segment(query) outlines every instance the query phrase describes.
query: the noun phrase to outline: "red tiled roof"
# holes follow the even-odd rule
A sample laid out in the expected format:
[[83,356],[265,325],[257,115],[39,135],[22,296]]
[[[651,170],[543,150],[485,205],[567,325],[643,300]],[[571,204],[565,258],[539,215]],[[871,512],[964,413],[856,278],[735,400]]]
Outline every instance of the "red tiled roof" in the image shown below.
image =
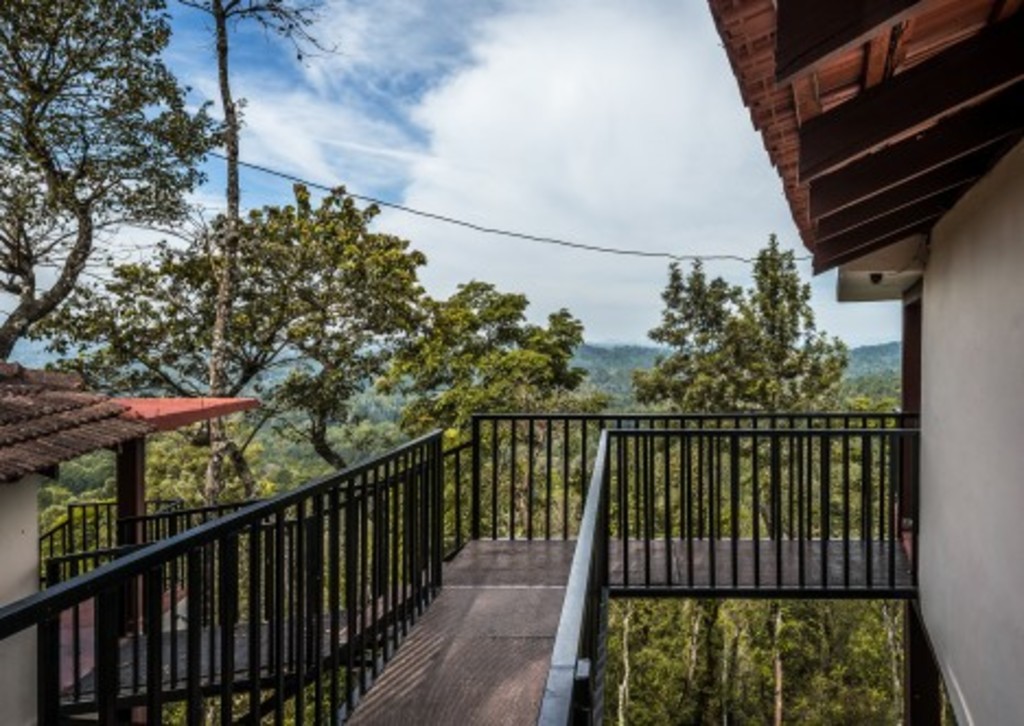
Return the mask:
[[125,407],[127,417],[144,421],[160,431],[169,431],[203,421],[259,407],[259,401],[252,398],[223,398],[201,397],[199,398],[117,398],[112,401]]
[[144,436],[154,431],[154,427],[145,421],[126,419],[124,406],[104,396],[84,391],[81,379],[70,374],[28,370],[17,364],[0,362],[0,482],[11,482],[31,473],[44,470],[90,452]]

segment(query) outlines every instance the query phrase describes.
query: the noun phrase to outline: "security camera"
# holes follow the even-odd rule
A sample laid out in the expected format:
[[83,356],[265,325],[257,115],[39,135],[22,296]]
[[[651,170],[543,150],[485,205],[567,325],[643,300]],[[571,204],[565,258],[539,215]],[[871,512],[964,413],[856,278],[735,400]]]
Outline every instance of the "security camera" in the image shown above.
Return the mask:
[[872,284],[876,285],[880,284],[883,278],[883,274],[880,272],[874,272],[869,274],[869,278]]

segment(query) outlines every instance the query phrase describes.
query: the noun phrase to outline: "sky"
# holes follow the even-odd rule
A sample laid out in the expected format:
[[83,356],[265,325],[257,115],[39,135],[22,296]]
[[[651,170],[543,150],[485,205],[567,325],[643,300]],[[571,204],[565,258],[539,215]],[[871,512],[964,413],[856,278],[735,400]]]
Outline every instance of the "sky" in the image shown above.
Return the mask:
[[[483,225],[595,245],[688,255],[727,254],[751,257],[776,233],[783,247],[805,256],[776,174],[745,109],[705,2],[692,0],[327,0],[313,32],[328,50],[299,58],[288,43],[241,24],[234,29],[232,75],[236,96],[245,99],[241,159],[316,182]],[[476,278],[528,296],[534,321],[564,306],[583,321],[590,342],[641,343],[659,320],[668,261],[598,254],[485,234],[386,209],[377,220],[379,229],[405,237],[429,258],[421,277],[430,294],[447,297],[460,283]],[[899,308],[893,303],[835,303],[835,273],[811,278],[809,260],[800,269],[811,283],[818,326],[855,346],[899,339]],[[166,58],[197,101],[217,98],[210,25],[202,16],[179,6],[174,10],[174,37]],[[292,195],[289,182],[253,171],[242,174],[243,206],[286,203]],[[209,181],[196,195],[197,202],[213,210],[223,205],[223,163],[213,158],[206,166]],[[738,284],[749,283],[750,265],[732,261],[709,261],[705,269]]]

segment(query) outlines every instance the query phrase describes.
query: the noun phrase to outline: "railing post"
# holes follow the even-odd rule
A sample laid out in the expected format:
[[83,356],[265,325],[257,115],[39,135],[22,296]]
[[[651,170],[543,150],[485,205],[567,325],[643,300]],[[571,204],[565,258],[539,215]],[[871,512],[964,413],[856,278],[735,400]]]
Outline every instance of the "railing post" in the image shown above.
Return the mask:
[[59,615],[39,623],[37,627],[37,713],[38,723],[47,726],[59,724],[60,686],[60,626]]
[[475,540],[480,539],[481,493],[481,426],[479,417],[473,415],[471,419],[472,453],[471,518],[471,538]]

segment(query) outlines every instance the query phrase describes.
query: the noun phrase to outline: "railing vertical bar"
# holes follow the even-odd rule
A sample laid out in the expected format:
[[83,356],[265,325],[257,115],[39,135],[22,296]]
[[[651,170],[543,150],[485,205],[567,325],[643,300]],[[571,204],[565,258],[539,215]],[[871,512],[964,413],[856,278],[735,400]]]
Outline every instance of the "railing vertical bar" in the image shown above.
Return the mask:
[[186,557],[187,599],[187,623],[186,632],[187,644],[186,685],[187,691],[186,706],[188,726],[200,726],[204,720],[204,711],[201,687],[202,609],[203,590],[202,575],[203,566],[201,549],[195,549],[188,552]]
[[250,720],[254,723],[258,722],[261,694],[260,686],[261,662],[263,656],[261,619],[262,565],[261,549],[263,532],[262,523],[257,521],[251,524],[248,529],[248,601],[247,605],[248,617],[248,646],[249,708]]
[[512,542],[516,540],[516,499],[517,477],[517,465],[518,429],[517,420],[513,418],[510,421],[511,428],[510,441],[510,449],[511,453],[510,460],[509,506],[509,538]]
[[686,503],[685,510],[686,552],[687,560],[687,583],[689,587],[694,587],[694,528],[693,505],[693,474],[692,447],[693,439],[684,432],[681,436],[683,479]]
[[717,538],[720,533],[716,526],[720,515],[720,500],[717,496],[719,485],[717,474],[716,450],[718,442],[717,437],[708,436],[701,439],[707,441],[708,447],[708,454],[707,458],[708,470],[708,542],[709,586],[715,588],[717,581]]
[[43,620],[37,627],[37,659],[36,668],[38,688],[37,693],[37,721],[44,726],[56,726],[60,721],[61,680],[61,651],[60,614]]
[[295,648],[294,656],[295,700],[295,720],[297,725],[304,723],[306,707],[306,692],[308,661],[308,644],[307,635],[310,629],[309,610],[309,577],[312,573],[312,563],[309,556],[309,542],[308,497],[296,503],[295,525],[295,568],[293,572],[293,588],[295,592],[295,608],[293,612]]
[[359,556],[358,560],[359,574],[359,624],[360,645],[358,654],[360,675],[359,682],[361,694],[369,689],[368,673],[366,665],[367,639],[376,633],[372,623],[368,621],[372,608],[369,601],[371,582],[369,576],[370,549],[369,516],[369,506],[375,482],[370,479],[374,470],[369,470],[358,479],[359,543]]
[[783,527],[782,523],[783,499],[781,488],[782,484],[782,456],[780,440],[777,435],[770,438],[771,467],[770,486],[772,491],[775,508],[773,515],[773,524],[775,545],[776,587],[783,588]]
[[890,589],[895,589],[896,571],[896,562],[895,558],[897,543],[896,533],[899,523],[897,508],[898,495],[897,490],[899,474],[899,468],[902,462],[902,440],[899,435],[890,434],[887,438],[889,443],[890,451],[889,484],[888,488],[889,500],[889,527],[888,576]]
[[162,569],[158,567],[145,573],[144,580],[145,604],[145,624],[147,636],[146,647],[146,723],[156,725],[162,723],[162,701],[164,685],[162,675],[162,594]]
[[534,492],[535,444],[535,422],[533,418],[528,419],[528,441],[527,445],[528,451],[527,460],[527,482],[526,539],[531,542],[533,538]]
[[236,535],[231,535],[219,540],[219,554],[220,596],[219,607],[221,667],[220,680],[220,712],[222,725],[232,723],[235,671],[235,630],[234,623],[237,613],[238,577],[238,539]]
[[820,439],[820,507],[821,529],[820,535],[821,541],[821,588],[828,588],[829,562],[829,552],[831,532],[830,522],[831,512],[831,439],[828,433],[822,433]]
[[[387,484],[380,467],[374,467],[372,471],[373,475],[373,486],[368,494],[371,510],[370,523],[372,527],[372,541],[370,585],[371,601],[371,660],[372,676],[375,680],[380,673],[379,660],[386,657],[382,645],[384,638],[383,628],[384,624],[381,611],[381,601],[384,559],[381,535],[383,531],[382,503]],[[438,515],[443,519],[443,512]]]
[[588,479],[587,463],[589,458],[587,438],[588,430],[588,421],[585,417],[581,423],[581,471],[579,487],[579,500],[581,503],[581,511],[585,501]]
[[643,581],[644,587],[650,587],[650,556],[651,524],[649,515],[651,480],[650,460],[651,440],[649,436],[645,436],[637,441],[638,464],[637,489],[637,530],[643,538]]
[[569,416],[562,419],[563,424],[562,439],[562,506],[563,510],[562,525],[562,537],[563,541],[567,540],[570,534],[569,519],[570,473],[571,454],[570,453],[570,425]]
[[169,672],[171,688],[176,690],[179,680],[179,670],[178,657],[179,653],[178,634],[179,630],[178,605],[182,588],[180,568],[181,559],[175,556],[170,563],[170,599],[169,666]]
[[630,582],[629,549],[630,516],[629,497],[631,485],[630,474],[633,470],[629,465],[630,449],[630,439],[623,437],[616,437],[619,443],[620,467],[619,487],[621,500],[620,514],[622,521],[621,531],[622,549],[623,586],[629,587]]
[[479,418],[475,415],[471,418],[472,450],[471,474],[472,478],[471,485],[471,538],[476,541],[481,538],[480,524],[481,514],[481,470],[482,466],[481,451],[481,423]]
[[[842,437],[843,475],[843,587],[848,589],[850,585],[850,520],[851,500],[850,496],[851,484],[851,456],[850,435],[848,434]],[[844,428],[849,429],[849,419],[845,418]]]
[[872,549],[871,542],[872,531],[871,518],[872,497],[871,492],[871,477],[873,466],[871,437],[867,434],[862,434],[861,438],[862,446],[862,518],[861,537],[864,545],[865,569],[865,587],[869,589],[873,587]]
[[[358,625],[357,614],[357,577],[358,533],[356,487],[355,481],[348,481],[344,493],[344,560],[343,583],[345,595],[344,600],[344,607],[347,617],[347,638],[345,652],[345,691],[347,712],[351,713],[356,703],[357,685],[355,673],[355,647],[363,635],[357,632]],[[408,535],[403,538],[406,548],[408,541]]]
[[753,551],[753,585],[755,589],[759,589],[761,585],[760,569],[761,549],[760,535],[761,501],[759,486],[760,471],[759,440],[756,424],[755,431],[752,437],[751,447],[752,455],[752,490],[751,494],[752,500],[752,529]]
[[274,714],[276,724],[282,724],[284,719],[285,673],[285,630],[287,621],[286,614],[286,600],[285,577],[288,567],[286,556],[285,525],[285,512],[279,509],[274,518],[274,583],[273,614],[268,624],[273,644]]
[[341,545],[340,504],[339,485],[334,485],[328,491],[328,533],[327,537],[328,549],[327,555],[328,601],[328,607],[330,614],[329,634],[330,658],[330,672],[329,695],[331,719],[332,723],[337,720],[341,704],[339,679],[341,639]]
[[553,464],[553,432],[554,420],[550,417],[545,417],[545,485],[546,489],[545,502],[545,540],[550,540],[552,532],[551,511],[552,506],[553,476],[552,472]]
[[732,584],[735,589],[739,586],[739,559],[738,548],[739,540],[740,476],[739,466],[740,454],[739,434],[733,433],[729,435],[730,443],[730,460],[729,464],[730,476],[730,507],[731,529],[731,574]]
[[[805,544],[806,544],[804,527],[805,523],[805,516],[804,512],[805,502],[804,498],[806,471],[804,465],[804,447],[805,441],[804,437],[796,436],[797,460],[797,499],[797,544],[798,566],[798,586],[801,591],[805,588]],[[807,533],[808,539],[811,534]]]
[[673,548],[672,531],[671,484],[672,480],[671,471],[671,439],[667,433],[662,437],[663,443],[663,471],[664,493],[664,510],[663,514],[665,549],[666,585],[671,588],[673,584]]
[[498,524],[498,490],[499,484],[498,475],[499,459],[498,444],[499,440],[498,431],[498,421],[496,418],[491,420],[491,456],[492,460],[491,473],[491,540],[498,540],[497,528]]
[[462,480],[462,469],[461,465],[462,453],[462,448],[456,450],[454,468],[454,510],[455,524],[454,528],[455,546],[455,550],[458,551],[462,549],[462,510],[461,506],[462,494],[461,484]]

